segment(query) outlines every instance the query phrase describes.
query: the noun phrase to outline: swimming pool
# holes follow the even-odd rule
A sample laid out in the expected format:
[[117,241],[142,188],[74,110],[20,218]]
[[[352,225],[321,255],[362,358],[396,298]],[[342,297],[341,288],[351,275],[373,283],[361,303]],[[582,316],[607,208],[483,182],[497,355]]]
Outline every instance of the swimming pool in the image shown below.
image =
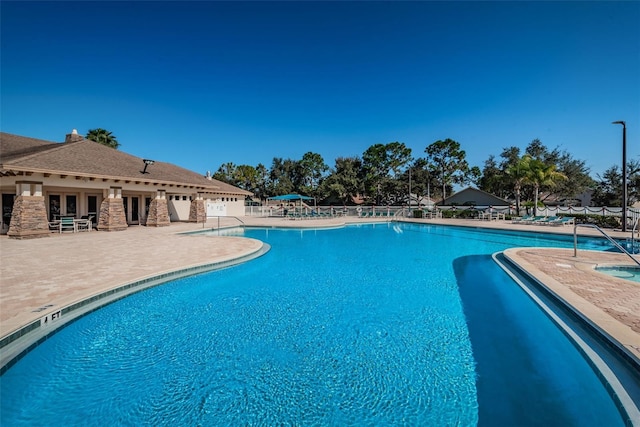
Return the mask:
[[[490,259],[490,253],[516,246],[572,246],[571,238],[408,224],[377,224],[326,230],[247,229],[243,235],[263,240],[273,247],[267,255],[244,265],[175,281],[134,295],[80,319],[51,337],[11,367],[0,379],[2,425],[64,424],[135,425],[279,425],[625,425],[613,399],[575,347]],[[607,249],[604,241],[584,239],[582,248]]]

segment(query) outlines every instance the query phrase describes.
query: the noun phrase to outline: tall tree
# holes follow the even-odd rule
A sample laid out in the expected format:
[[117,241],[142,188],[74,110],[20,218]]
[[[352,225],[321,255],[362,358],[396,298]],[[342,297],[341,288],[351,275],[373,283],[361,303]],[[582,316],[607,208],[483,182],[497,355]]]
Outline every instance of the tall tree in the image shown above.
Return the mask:
[[269,188],[269,192],[272,196],[292,193],[297,190],[300,181],[298,167],[298,162],[290,159],[276,158],[273,159],[269,178],[270,182]]
[[101,128],[96,128],[88,131],[85,137],[87,139],[101,144],[112,148],[117,149],[120,145],[115,135],[111,132]]
[[463,183],[468,170],[468,164],[466,160],[466,152],[460,149],[460,143],[448,138],[445,140],[439,140],[426,147],[427,159],[431,166],[432,171],[440,177],[440,183],[442,187],[442,196],[443,202],[446,198],[446,190],[448,185]]
[[525,155],[513,164],[507,167],[505,172],[509,179],[512,185],[515,198],[517,215],[520,215],[521,197],[522,186],[526,182],[530,172],[530,163],[532,159],[530,155]]
[[504,171],[511,165],[516,163],[521,159],[520,152],[520,148],[514,146],[504,148],[500,156],[503,160],[500,164],[500,168]]
[[236,185],[235,178],[236,169],[236,165],[230,161],[226,163],[222,164],[214,174],[213,178],[218,180],[232,185]]
[[329,168],[325,163],[323,158],[319,153],[307,152],[303,156],[299,163],[302,181],[303,182],[302,193],[308,195],[315,197],[319,197],[318,190],[320,182]]
[[394,177],[411,162],[412,158],[411,154],[412,150],[403,143],[397,142],[392,142],[385,145],[386,155],[386,159],[389,169],[393,174]]
[[398,198],[401,194],[402,185],[398,185],[396,178],[398,173],[406,167],[411,160],[411,149],[406,147],[405,144],[396,141],[388,144],[376,144],[371,146],[364,152],[362,157],[363,167],[365,174],[365,189],[366,195],[369,199],[373,199],[373,194],[376,195],[375,199],[377,204],[387,203]]
[[[614,165],[605,171],[602,176],[597,175],[598,180],[594,188],[592,199],[595,204],[601,206],[622,206],[622,174],[618,166]],[[628,180],[627,178],[627,206],[631,206],[640,200],[640,162],[636,160],[632,160],[627,163]]]
[[590,176],[589,169],[584,161],[574,159],[568,152],[561,152],[556,163],[556,169],[568,178],[558,181],[554,191],[555,194],[565,199],[573,199],[578,195],[582,193],[587,189],[595,187],[595,182]]
[[[478,188],[489,193],[505,198],[506,197],[505,184],[507,180],[505,176],[505,171],[499,167],[494,156],[490,155],[488,159],[485,161],[478,184]],[[507,194],[510,194],[510,190]]]
[[333,196],[341,200],[344,205],[351,202],[353,198],[362,193],[362,161],[357,157],[340,157],[335,160],[335,167],[331,174],[322,182],[320,192],[329,196]]
[[536,139],[532,140],[526,148],[524,152],[534,159],[546,161],[548,153],[548,149],[540,140],[536,138]]
[[614,165],[606,170],[602,175],[597,174],[598,181],[591,199],[596,205],[603,206],[622,206],[622,175],[618,166]]
[[267,188],[269,177],[269,172],[265,165],[259,163],[256,167],[257,180],[255,192],[254,191],[255,196],[259,198],[260,200],[264,200],[268,197],[267,192]]
[[238,187],[242,188],[248,191],[254,192],[257,184],[258,178],[258,174],[256,170],[253,166],[247,165],[240,165],[236,167],[233,175],[234,177],[234,181]]
[[535,159],[531,159],[529,163],[529,169],[526,180],[532,184],[534,189],[534,215],[537,215],[537,207],[540,189],[543,187],[555,187],[559,181],[567,179],[565,175],[560,172],[556,171],[555,165],[546,163],[541,160]]
[[429,164],[425,158],[418,158],[413,163],[402,175],[401,180],[409,182],[409,171],[411,174],[411,187],[410,192],[416,195],[415,201],[419,205],[425,200],[430,199],[433,191],[437,184],[434,176],[429,169]]

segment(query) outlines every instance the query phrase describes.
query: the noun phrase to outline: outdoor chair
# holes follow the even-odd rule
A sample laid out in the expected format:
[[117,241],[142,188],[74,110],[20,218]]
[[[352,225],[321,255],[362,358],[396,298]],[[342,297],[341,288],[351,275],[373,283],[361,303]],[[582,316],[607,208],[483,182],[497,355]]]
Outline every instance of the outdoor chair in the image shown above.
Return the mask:
[[59,232],[60,230],[60,222],[59,220],[55,220],[48,223],[49,231],[55,232]]
[[575,221],[575,217],[558,217],[556,220],[548,222],[549,225],[559,226],[568,225],[574,225]]
[[59,227],[59,233],[61,233],[64,231],[68,231],[75,232],[76,230],[76,226],[73,217],[62,217],[60,218]]
[[521,223],[525,223],[533,218],[533,215],[525,215],[525,216],[518,218],[517,217],[512,219],[512,223],[517,224]]
[[546,217],[540,220],[535,222],[535,224],[540,225],[547,225],[552,223],[560,219],[560,217],[556,216],[549,216],[551,217]]
[[523,223],[528,224],[534,224],[539,222],[545,219],[547,217],[545,216],[535,216],[531,218],[524,221],[523,222]]
[[76,222],[76,231],[80,232],[81,231],[91,231],[92,226],[91,219],[87,218],[77,221]]

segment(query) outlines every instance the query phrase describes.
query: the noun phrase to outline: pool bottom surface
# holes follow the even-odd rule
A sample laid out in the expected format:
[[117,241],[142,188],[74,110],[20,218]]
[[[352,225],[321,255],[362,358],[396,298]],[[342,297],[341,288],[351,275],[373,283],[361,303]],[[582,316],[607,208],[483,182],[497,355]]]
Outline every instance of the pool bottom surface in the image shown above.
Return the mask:
[[241,266],[172,282],[137,294],[106,307],[64,328],[14,365],[0,379],[2,397],[0,419],[2,426],[56,423],[67,425],[274,425],[279,424],[338,425],[540,425],[540,420],[561,420],[563,425],[621,425],[620,415],[594,373],[569,342],[486,255],[478,256],[530,241],[519,237],[407,225],[367,226],[322,231],[282,230],[252,230],[246,235],[266,241],[273,249],[266,256]]

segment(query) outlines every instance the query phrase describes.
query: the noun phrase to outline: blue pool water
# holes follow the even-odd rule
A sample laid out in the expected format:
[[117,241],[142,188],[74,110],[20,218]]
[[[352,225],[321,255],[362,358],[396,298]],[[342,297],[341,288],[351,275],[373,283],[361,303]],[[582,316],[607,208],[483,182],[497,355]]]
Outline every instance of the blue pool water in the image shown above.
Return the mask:
[[[0,425],[57,425],[460,425],[552,425],[609,426],[624,425],[619,411],[597,376],[572,344],[487,255],[514,246],[573,246],[569,238],[407,224],[377,224],[326,230],[248,229],[243,234],[269,243],[273,249],[261,258],[239,266],[179,280],[135,294],[84,317],[61,330],[16,363],[0,379]],[[583,240],[583,248],[608,249],[600,240]]]
[[636,282],[640,282],[640,268],[636,267],[616,266],[610,267],[599,267],[595,270],[611,276],[620,278]]

